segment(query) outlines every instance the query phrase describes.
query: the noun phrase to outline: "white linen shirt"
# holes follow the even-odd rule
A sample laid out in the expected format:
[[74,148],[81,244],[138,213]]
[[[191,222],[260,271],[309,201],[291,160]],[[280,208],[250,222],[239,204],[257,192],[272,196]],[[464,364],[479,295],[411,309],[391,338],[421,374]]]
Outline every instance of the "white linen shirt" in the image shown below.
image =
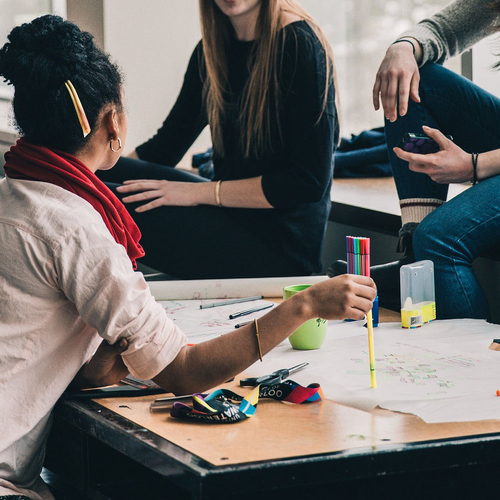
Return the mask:
[[175,358],[187,341],[184,335],[167,316],[164,310],[153,298],[141,273],[135,272],[123,246],[115,242],[97,211],[87,202],[76,195],[49,183],[4,178],[0,180],[0,495],[23,494],[36,500],[52,498],[39,477],[44,457],[45,443],[50,427],[50,413],[55,403],[82,366],[94,352],[103,338],[112,343],[123,337],[128,338],[129,346],[121,356],[132,374],[144,380],[154,377]]

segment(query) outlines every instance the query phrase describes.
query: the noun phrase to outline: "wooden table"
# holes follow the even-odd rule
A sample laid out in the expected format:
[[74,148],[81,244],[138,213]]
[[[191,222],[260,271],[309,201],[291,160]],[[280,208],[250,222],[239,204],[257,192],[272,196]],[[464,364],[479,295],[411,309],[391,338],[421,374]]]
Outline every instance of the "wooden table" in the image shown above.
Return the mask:
[[500,441],[500,421],[453,424],[426,424],[417,417],[378,410],[368,413],[327,401],[316,405],[292,406],[275,402],[260,403],[256,417],[242,423],[229,425],[195,424],[174,420],[165,414],[154,415],[152,428],[167,434],[167,439],[107,407],[122,406],[121,411],[130,411],[131,418],[142,412],[144,417],[152,397],[132,400],[104,400],[99,403],[91,400],[65,401],[58,404],[46,462],[46,466],[66,479],[76,488],[85,493],[84,498],[149,499],[171,498],[175,494],[182,494],[183,498],[210,499],[232,492],[243,498],[292,498],[317,496],[324,498],[378,498],[392,491],[386,498],[410,498],[425,495],[435,498],[483,498],[496,492],[496,480]]
[[[190,423],[171,418],[168,412],[150,412],[149,405],[158,395],[140,398],[60,401],[55,410],[54,425],[48,448],[46,467],[59,475],[84,496],[74,498],[102,499],[160,499],[182,494],[182,498],[210,499],[237,493],[239,498],[312,498],[415,498],[425,496],[432,498],[483,498],[496,493],[496,478],[500,452],[500,420],[467,423],[427,424],[415,416],[376,409],[369,413],[328,401],[307,405],[292,405],[271,401],[260,401],[255,417],[242,423],[226,425]],[[399,321],[398,314],[381,309],[380,321]],[[237,387],[238,378],[227,386],[242,394],[246,390]]]

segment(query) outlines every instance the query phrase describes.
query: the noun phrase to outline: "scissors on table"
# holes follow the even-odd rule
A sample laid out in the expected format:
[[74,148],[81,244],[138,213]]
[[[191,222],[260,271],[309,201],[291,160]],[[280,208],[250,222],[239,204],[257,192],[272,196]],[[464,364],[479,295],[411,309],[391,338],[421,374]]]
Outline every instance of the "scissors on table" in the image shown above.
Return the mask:
[[303,368],[310,363],[305,362],[288,369],[281,369],[274,372],[270,374],[258,377],[245,378],[240,380],[240,386],[252,386],[254,387],[260,384],[268,384],[270,385],[278,383],[287,378],[291,374]]

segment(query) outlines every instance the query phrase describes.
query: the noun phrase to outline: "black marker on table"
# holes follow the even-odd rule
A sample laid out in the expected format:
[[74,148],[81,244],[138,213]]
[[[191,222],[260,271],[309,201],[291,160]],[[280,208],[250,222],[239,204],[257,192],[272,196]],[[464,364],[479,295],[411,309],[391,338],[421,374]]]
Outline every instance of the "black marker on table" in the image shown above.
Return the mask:
[[253,321],[247,321],[245,322],[239,323],[234,325],[235,328],[239,328],[242,327],[251,323],[253,323]]
[[263,306],[262,306],[255,308],[242,311],[232,314],[229,315],[229,319],[233,319],[256,312],[267,309],[273,306],[275,304],[271,304]]

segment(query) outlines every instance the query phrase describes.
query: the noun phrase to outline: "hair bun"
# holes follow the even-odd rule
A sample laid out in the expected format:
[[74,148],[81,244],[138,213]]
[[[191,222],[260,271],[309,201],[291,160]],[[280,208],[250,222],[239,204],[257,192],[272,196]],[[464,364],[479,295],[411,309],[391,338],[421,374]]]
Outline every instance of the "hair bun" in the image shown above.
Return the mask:
[[8,37],[8,41],[0,51],[0,73],[6,81],[17,87],[27,85],[40,90],[57,87],[77,73],[87,64],[88,55],[93,51],[93,37],[89,33],[83,32],[74,24],[57,16],[45,15],[13,29]]

